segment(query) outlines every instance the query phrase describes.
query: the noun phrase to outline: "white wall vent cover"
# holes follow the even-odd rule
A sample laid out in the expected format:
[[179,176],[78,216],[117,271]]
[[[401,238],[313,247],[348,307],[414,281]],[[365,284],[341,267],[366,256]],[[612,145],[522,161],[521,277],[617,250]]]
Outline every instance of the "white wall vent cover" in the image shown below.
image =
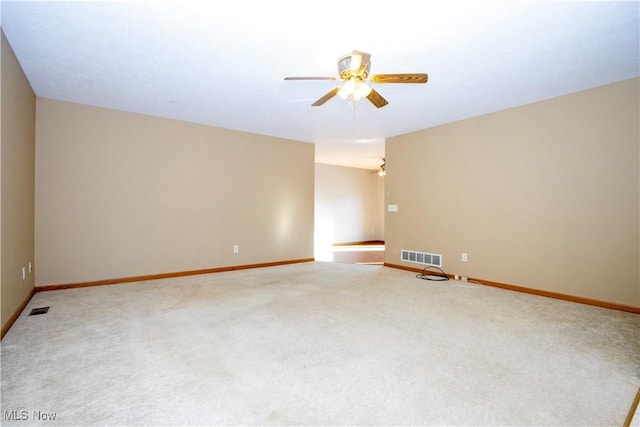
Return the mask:
[[442,267],[442,255],[406,250],[401,250],[401,260],[403,261],[433,266]]

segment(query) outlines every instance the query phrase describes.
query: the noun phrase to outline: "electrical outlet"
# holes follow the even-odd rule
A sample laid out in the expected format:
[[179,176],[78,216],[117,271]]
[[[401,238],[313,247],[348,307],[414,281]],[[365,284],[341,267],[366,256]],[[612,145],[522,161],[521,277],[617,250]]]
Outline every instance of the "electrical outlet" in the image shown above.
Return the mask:
[[235,253],[239,253],[239,245],[234,245],[233,248],[233,252]]
[[24,267],[22,267],[22,279],[25,280],[26,278],[26,268]]
[[461,256],[461,261],[464,262],[468,262],[468,254],[466,253],[462,253]]

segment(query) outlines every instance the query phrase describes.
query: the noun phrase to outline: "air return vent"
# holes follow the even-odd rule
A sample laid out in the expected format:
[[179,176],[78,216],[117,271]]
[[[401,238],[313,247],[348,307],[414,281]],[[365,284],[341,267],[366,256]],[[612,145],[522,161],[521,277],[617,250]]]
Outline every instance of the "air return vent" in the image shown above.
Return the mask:
[[406,250],[401,250],[401,260],[403,261],[432,266],[442,267],[442,255]]
[[32,309],[30,313],[29,312],[29,316],[36,315],[46,314],[48,311],[50,307],[48,306],[44,307],[41,307]]

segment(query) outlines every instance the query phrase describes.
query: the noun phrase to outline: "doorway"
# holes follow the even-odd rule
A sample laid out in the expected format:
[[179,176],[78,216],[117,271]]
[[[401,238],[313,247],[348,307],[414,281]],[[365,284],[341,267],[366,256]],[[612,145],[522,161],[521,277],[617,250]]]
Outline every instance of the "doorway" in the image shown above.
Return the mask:
[[380,265],[384,263],[384,178],[369,170],[364,169],[315,163],[315,182],[314,257],[318,261]]

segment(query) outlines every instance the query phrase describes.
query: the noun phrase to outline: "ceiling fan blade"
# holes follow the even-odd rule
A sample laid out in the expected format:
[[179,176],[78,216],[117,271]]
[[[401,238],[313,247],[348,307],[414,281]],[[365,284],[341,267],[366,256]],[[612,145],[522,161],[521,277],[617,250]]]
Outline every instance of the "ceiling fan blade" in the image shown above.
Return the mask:
[[340,88],[338,86],[320,98],[312,104],[310,105],[315,106],[320,106],[324,104],[327,101],[336,95]]
[[373,88],[367,97],[372,104],[378,108],[380,108],[388,104],[388,101],[381,96],[375,89],[374,89]]
[[370,81],[376,83],[426,83],[428,80],[428,73],[412,73],[410,74],[379,74],[370,76]]
[[360,58],[360,63],[358,64],[353,64],[358,66],[353,69],[352,67],[353,73],[353,74],[357,75],[361,75],[363,71],[367,70],[367,68],[369,65],[371,54],[364,52],[360,51],[356,51],[354,50],[352,54],[355,55],[353,56],[358,55]]
[[335,77],[285,77],[284,80],[329,80],[334,81],[338,79]]

